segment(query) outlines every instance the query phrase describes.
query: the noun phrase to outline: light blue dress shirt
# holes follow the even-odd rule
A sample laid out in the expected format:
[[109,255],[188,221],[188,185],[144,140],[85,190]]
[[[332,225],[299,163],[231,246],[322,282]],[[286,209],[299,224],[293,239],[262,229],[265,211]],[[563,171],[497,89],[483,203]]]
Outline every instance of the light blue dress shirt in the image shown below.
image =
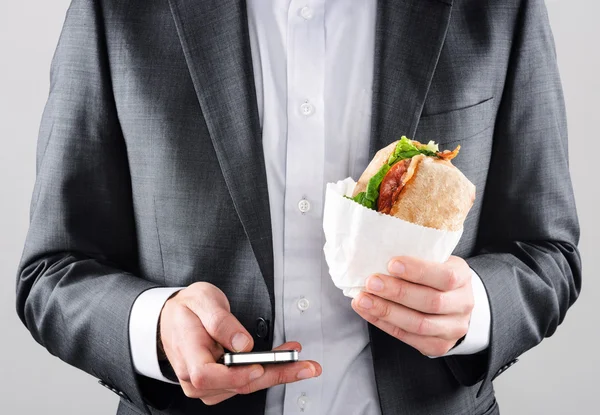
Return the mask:
[[323,254],[324,237],[322,223],[325,184],[352,175],[356,178],[367,165],[374,52],[375,2],[338,0],[250,0],[247,4],[254,71],[265,158],[273,232],[275,299],[274,344],[298,340],[303,346],[301,358],[321,362],[324,371],[320,377],[268,389],[266,414],[379,414],[379,407],[366,322],[352,310],[349,299],[332,283]]

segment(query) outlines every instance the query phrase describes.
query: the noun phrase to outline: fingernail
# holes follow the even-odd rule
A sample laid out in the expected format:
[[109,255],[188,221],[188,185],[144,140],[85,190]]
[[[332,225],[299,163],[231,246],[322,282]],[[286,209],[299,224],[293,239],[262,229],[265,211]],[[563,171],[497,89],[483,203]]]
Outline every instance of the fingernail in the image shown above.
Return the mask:
[[399,261],[393,261],[389,266],[389,271],[393,274],[400,275],[404,274],[405,270],[405,267],[403,263]]
[[301,379],[300,380],[309,378],[313,377],[313,371],[309,368],[305,368],[298,372],[297,377],[297,379]]
[[248,337],[242,333],[239,333],[235,334],[232,340],[232,346],[234,350],[232,351],[236,352],[239,352],[245,349],[246,346],[248,345],[249,341]]
[[252,371],[249,376],[250,381],[253,381],[261,377],[263,373],[264,372],[260,369],[255,369],[257,370]]
[[359,305],[360,307],[365,309],[369,309],[373,306],[373,302],[369,297],[363,296],[359,301]]
[[367,284],[367,288],[372,291],[379,291],[383,290],[384,286],[384,285],[383,281],[378,277],[376,276],[372,276],[368,279]]

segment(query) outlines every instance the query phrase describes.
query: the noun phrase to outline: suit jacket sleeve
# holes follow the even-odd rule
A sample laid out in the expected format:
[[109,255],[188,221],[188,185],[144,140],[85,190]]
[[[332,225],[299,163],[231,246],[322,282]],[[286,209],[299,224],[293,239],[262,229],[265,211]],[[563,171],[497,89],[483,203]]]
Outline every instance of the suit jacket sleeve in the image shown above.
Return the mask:
[[129,170],[125,144],[119,125],[113,96],[103,29],[100,2],[91,0],[74,0],[69,10],[52,63],[50,93],[41,124],[37,152],[37,176],[30,211],[30,227],[18,271],[17,286],[17,312],[34,338],[52,354],[104,381],[141,408],[145,408],[139,380],[134,373],[129,347],[128,328],[130,309],[139,294],[157,285],[136,276],[137,264],[137,248]]
[[484,379],[481,388],[515,361],[518,356],[552,335],[579,294],[581,283],[581,265],[578,250],[579,228],[568,166],[566,117],[553,40],[545,5],[542,0],[523,0],[512,44],[511,59],[496,125],[491,165],[485,191],[478,240],[478,254],[466,260],[482,279],[489,297],[492,323],[490,345],[486,353],[473,356],[455,356],[448,358],[449,366],[462,384],[472,385]]

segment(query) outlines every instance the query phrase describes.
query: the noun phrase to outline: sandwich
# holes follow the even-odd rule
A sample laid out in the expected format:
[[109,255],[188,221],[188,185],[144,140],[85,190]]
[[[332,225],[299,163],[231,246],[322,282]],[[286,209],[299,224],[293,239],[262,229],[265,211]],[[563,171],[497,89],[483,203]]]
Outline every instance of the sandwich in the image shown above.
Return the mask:
[[426,145],[417,141],[402,137],[401,139],[378,151],[359,179],[353,191],[351,199],[363,206],[404,220],[422,226],[449,231],[458,231],[462,229],[464,221],[475,200],[475,187],[460,170],[450,162],[459,154],[460,145],[453,150],[440,151],[438,145],[431,141]]

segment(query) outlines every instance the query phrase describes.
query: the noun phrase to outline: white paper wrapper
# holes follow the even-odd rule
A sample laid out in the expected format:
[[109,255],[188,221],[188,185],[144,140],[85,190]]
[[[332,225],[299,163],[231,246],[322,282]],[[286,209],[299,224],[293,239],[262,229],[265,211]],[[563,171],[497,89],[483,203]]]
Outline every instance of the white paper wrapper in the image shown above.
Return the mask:
[[462,230],[454,232],[444,231],[420,226],[389,215],[381,214],[342,196],[350,196],[356,183],[350,178],[335,183],[327,183],[323,225],[326,240],[324,251],[330,274],[335,285],[343,291],[344,295],[354,298],[364,287],[366,279],[374,273],[388,274],[387,266],[390,259],[396,256],[415,256],[429,261],[444,262],[449,258],[462,236]]

